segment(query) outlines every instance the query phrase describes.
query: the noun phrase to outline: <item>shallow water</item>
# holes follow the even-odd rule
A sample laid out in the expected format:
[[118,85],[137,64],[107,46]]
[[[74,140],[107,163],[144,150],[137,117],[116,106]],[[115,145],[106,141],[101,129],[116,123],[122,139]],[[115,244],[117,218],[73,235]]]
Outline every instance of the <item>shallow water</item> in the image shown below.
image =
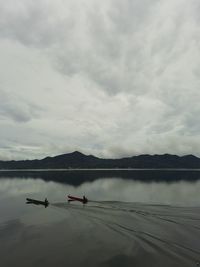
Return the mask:
[[[199,266],[200,260],[200,204],[199,199],[200,181],[191,182],[183,181],[168,183],[152,182],[148,183],[132,180],[116,179],[101,179],[86,181],[77,186],[38,179],[23,179],[19,177],[13,178],[3,177],[0,181],[0,210],[1,214],[0,223],[0,266],[6,267],[15,266],[49,266],[149,266],[171,266],[178,267]],[[42,206],[25,205],[25,197],[34,197],[40,199],[48,197],[50,204],[46,209]],[[89,199],[88,205],[84,205],[80,203],[68,203],[65,198],[68,193],[82,196],[84,193]]]

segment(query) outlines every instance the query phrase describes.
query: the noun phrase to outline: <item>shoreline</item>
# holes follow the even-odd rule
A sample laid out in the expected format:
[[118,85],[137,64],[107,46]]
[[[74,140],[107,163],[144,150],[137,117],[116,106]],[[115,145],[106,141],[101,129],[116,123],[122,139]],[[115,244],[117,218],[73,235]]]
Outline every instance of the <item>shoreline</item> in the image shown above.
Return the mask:
[[97,169],[89,168],[72,168],[68,169],[62,168],[57,169],[53,168],[55,169],[0,169],[0,172],[27,172],[31,171],[38,172],[57,171],[64,171],[68,172],[73,171],[200,171],[200,168],[112,168],[114,169],[108,168],[95,168]]

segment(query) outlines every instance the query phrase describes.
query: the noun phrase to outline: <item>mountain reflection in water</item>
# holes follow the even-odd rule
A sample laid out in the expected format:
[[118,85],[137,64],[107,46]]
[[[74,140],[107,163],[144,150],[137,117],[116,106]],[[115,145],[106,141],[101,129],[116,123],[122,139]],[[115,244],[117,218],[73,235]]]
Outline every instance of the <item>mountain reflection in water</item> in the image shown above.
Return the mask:
[[[10,178],[5,177],[0,179],[0,260],[1,266],[45,266],[143,266],[172,266],[176,267],[199,266],[200,258],[200,202],[199,198],[200,184],[198,180],[191,182],[186,181],[160,182],[147,182],[136,180],[117,178],[90,179],[76,185],[60,183],[38,179],[14,177]],[[66,197],[68,193],[80,196],[86,195],[90,201],[87,205],[76,203],[67,203]],[[50,204],[46,210],[43,206],[26,205],[26,197],[41,199],[48,198]]]

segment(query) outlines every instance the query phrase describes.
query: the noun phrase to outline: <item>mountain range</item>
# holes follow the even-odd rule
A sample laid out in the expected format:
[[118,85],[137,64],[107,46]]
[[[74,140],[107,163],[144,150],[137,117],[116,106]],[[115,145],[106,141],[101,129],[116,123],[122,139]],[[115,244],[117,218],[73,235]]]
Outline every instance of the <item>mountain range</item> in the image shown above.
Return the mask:
[[136,168],[141,169],[146,168],[150,169],[159,168],[163,169],[166,168],[174,169],[173,168],[181,169],[180,168],[196,169],[200,168],[200,158],[193,155],[178,156],[169,154],[157,155],[143,155],[128,157],[117,159],[105,159],[96,157],[92,155],[86,155],[80,152],[76,151],[74,152],[60,155],[52,157],[47,157],[43,159],[39,160],[38,159],[32,160],[21,160],[17,161],[13,160],[9,161],[0,161],[0,169],[50,169],[102,169],[106,168],[110,169],[123,168],[121,169],[132,168]]

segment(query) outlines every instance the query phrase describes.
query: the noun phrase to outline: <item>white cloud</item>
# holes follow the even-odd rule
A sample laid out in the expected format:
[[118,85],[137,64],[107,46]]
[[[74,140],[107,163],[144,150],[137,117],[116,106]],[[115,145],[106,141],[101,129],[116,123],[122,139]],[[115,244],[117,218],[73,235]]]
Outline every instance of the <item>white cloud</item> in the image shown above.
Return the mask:
[[173,0],[168,1],[160,0],[139,0],[77,1],[41,1],[21,0],[17,2],[12,0],[0,1],[0,69],[1,73],[0,84],[0,126],[2,130],[0,134],[2,157],[14,158],[39,157],[78,150],[100,156],[115,157],[146,153],[165,153],[184,154],[191,153],[199,156],[199,118],[199,46],[200,40],[198,11],[200,6],[197,0]]

